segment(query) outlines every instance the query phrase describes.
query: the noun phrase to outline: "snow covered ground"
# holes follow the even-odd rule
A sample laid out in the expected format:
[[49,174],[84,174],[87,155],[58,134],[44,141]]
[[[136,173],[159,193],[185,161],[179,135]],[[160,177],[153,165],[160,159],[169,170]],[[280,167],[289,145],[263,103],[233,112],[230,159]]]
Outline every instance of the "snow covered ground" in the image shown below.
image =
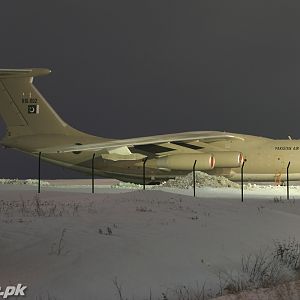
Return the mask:
[[120,299],[116,285],[121,288],[124,299],[151,299],[163,299],[164,292],[169,300],[177,299],[174,290],[183,286],[193,289],[202,289],[204,284],[206,292],[217,293],[220,285],[220,275],[240,269],[241,258],[246,255],[274,249],[274,242],[294,239],[300,242],[300,186],[291,187],[290,193],[291,201],[286,200],[286,187],[254,186],[245,189],[244,204],[240,200],[240,188],[197,188],[197,198],[192,197],[193,189],[179,189],[167,187],[148,187],[144,192],[139,186],[126,188],[126,185],[116,188],[111,188],[109,183],[102,185],[98,182],[95,194],[90,194],[90,185],[80,186],[76,184],[50,184],[42,187],[42,193],[37,196],[35,185],[0,185],[0,286],[16,284],[20,282],[28,286],[25,299],[55,299],[59,300],[96,299],[112,300]]

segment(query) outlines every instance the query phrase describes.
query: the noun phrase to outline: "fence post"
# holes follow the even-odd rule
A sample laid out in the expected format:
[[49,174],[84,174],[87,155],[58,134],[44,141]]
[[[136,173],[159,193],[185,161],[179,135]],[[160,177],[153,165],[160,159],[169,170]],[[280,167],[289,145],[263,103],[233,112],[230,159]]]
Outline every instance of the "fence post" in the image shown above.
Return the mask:
[[94,164],[95,154],[94,152],[92,159],[92,193],[94,193]]
[[39,152],[38,167],[38,193],[42,192],[41,191],[41,179],[40,181],[41,175],[41,152]]
[[194,197],[196,196],[196,179],[195,172],[195,168],[197,161],[196,159],[193,166],[193,183]]
[[287,166],[287,200],[289,200],[289,174],[290,160]]
[[245,201],[244,200],[244,175],[243,177],[244,173],[244,169],[245,161],[244,159],[241,169],[241,202]]
[[145,178],[146,174],[146,170],[145,169],[146,163],[148,159],[148,157],[145,157],[144,161],[143,159],[143,190],[145,190],[146,179]]

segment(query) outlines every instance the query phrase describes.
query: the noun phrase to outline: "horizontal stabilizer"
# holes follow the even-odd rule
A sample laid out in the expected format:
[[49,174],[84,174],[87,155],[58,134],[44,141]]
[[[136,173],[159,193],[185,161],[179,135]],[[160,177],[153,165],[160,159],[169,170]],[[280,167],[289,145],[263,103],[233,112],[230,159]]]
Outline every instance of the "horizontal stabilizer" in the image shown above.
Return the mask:
[[40,76],[47,75],[52,72],[51,71],[51,70],[44,68],[34,68],[30,69],[0,69],[0,79],[9,78],[31,77],[35,77]]

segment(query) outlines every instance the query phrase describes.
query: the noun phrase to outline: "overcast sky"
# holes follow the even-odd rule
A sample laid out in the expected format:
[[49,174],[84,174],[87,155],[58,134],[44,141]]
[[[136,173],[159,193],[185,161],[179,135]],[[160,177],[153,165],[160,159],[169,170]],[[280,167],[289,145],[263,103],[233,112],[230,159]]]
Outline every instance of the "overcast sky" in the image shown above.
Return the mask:
[[[1,42],[0,47],[1,68],[45,67],[52,69],[52,75],[35,79],[35,84],[53,107],[66,122],[78,129],[104,137],[123,138],[195,130],[221,130],[280,138],[285,138],[289,135],[300,138],[300,1],[239,1],[182,1],[146,1],[54,0],[32,1],[9,0],[1,2],[0,23]],[[14,150],[0,150],[0,177],[36,177],[36,160]],[[43,177],[65,177],[78,175],[44,163]]]

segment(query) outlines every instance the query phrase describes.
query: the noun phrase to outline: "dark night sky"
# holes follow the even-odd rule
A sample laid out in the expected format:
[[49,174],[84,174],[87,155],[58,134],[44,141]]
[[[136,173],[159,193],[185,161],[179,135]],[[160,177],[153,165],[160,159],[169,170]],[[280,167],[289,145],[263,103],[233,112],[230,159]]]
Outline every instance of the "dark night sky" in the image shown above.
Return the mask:
[[[289,135],[300,138],[299,110],[300,101],[300,1],[216,1],[212,0],[202,1],[104,1],[96,0],[24,1],[10,0],[1,2],[0,23],[1,42],[0,47],[1,68],[46,67],[52,69],[52,75],[35,79],[35,84],[54,108],[65,121],[77,128],[99,136],[121,138],[197,130],[221,130],[280,138],[285,138]],[[37,160],[13,150],[0,150],[0,177],[36,177]],[[47,178],[78,176],[78,174],[45,164],[43,166],[43,176]]]

